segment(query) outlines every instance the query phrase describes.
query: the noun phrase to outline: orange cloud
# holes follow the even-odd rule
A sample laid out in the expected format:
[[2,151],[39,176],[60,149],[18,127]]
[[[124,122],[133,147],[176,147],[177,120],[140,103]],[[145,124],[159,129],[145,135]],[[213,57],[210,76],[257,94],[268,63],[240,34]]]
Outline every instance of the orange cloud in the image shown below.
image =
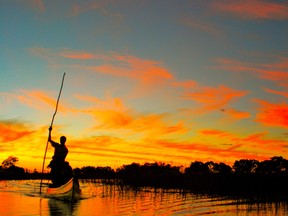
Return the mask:
[[287,141],[279,139],[270,139],[266,138],[267,132],[263,132],[261,133],[253,134],[243,138],[238,138],[236,137],[230,140],[239,144],[239,143],[246,147],[250,147],[251,148],[256,150],[254,151],[259,151],[259,147],[262,151],[273,152],[279,152],[281,154],[286,147],[287,145]]
[[[92,53],[81,51],[77,51],[66,49],[61,50],[55,49],[57,50],[42,48],[31,48],[30,51],[33,54],[54,63],[61,60],[61,58],[77,60],[83,64],[75,64],[65,65],[62,67],[69,67],[75,68],[78,70],[86,70],[109,75],[126,78],[137,81],[138,85],[136,91],[140,91],[142,93],[146,93],[154,89],[159,89],[159,85],[163,85],[172,80],[174,77],[162,64],[161,62],[147,59],[143,59],[130,55],[122,55],[115,52],[99,53]],[[82,60],[91,60],[90,63],[94,60],[94,64],[84,65]]]
[[71,15],[73,16],[77,16],[83,13],[90,12],[88,11],[94,10],[98,10],[103,14],[110,17],[122,17],[122,15],[118,13],[108,12],[107,10],[107,6],[112,3],[115,3],[115,1],[111,0],[99,0],[101,1],[93,2],[81,2],[81,4],[74,4],[71,9]]
[[[44,48],[29,48],[30,52],[40,57],[51,60],[55,60],[59,57],[74,59],[82,60],[91,59],[99,60],[103,63],[98,66],[90,66],[76,65],[80,70],[81,66],[83,69],[90,70],[100,73],[104,73],[112,75],[120,76],[138,80],[145,83],[152,83],[156,81],[167,80],[172,79],[173,75],[165,68],[161,66],[161,62],[151,60],[143,59],[134,56],[128,55],[121,55],[117,53],[113,52],[107,53],[90,53],[82,51],[75,51],[67,49],[61,50],[63,51]],[[99,62],[96,63],[99,65]]]
[[218,36],[222,35],[222,32],[216,27],[210,23],[206,22],[205,22],[202,20],[200,21],[193,17],[184,17],[179,21],[183,24],[189,27],[197,29],[201,31],[206,32],[210,34],[216,36],[214,35]]
[[[42,127],[38,127],[32,130],[33,125],[28,124],[14,120],[2,120],[0,123],[0,132],[5,135],[0,137],[0,161],[5,159],[11,155],[15,156],[19,158],[19,166],[26,168],[32,169],[36,168],[40,170],[43,160],[43,156],[48,136],[48,126]],[[48,156],[53,153],[51,148],[49,148],[47,156],[47,160],[52,157]]]
[[[112,61],[114,53],[113,52],[109,53],[94,53],[83,51],[73,50],[67,49],[63,49],[61,50],[51,50],[50,49],[51,55],[53,51],[54,54],[53,55],[58,56],[64,58],[72,59],[77,60],[93,60],[108,61]],[[40,48],[35,48],[30,51],[34,50],[35,52],[36,55],[38,50],[40,56],[41,56],[41,49]],[[45,52],[43,49],[42,53],[44,54]],[[50,50],[48,49],[47,50],[46,52]]]
[[93,55],[89,53],[81,52],[74,53],[76,52],[70,53],[66,53],[63,52],[59,53],[59,55],[65,58],[75,59],[79,59],[83,60],[88,59],[92,59],[93,57]]
[[[11,98],[13,98],[23,104],[33,108],[39,110],[47,109],[47,104],[49,109],[51,108],[49,107],[55,107],[56,103],[56,99],[53,98],[49,96],[49,95],[42,91],[34,90],[30,91],[22,90],[17,93],[0,93],[3,97],[9,97],[11,102]],[[58,109],[60,111],[65,111],[67,110],[64,106],[59,104]]]
[[256,117],[256,121],[257,121],[265,125],[275,126],[287,128],[288,126],[288,106],[286,103],[278,104],[270,103],[265,101],[257,100],[256,101],[262,106],[259,108],[259,112]]
[[[141,151],[137,151],[137,148],[134,148],[126,147],[130,145],[129,144],[126,140],[110,136],[96,136],[98,137],[93,137],[85,139],[77,140],[75,140],[69,143],[69,148],[73,153],[77,152],[77,154],[88,154],[94,156],[98,156],[112,158],[119,157],[117,158],[136,159],[142,159],[146,158],[146,160],[151,156],[153,156],[153,153],[145,152]],[[120,149],[119,146],[123,146]]]
[[[76,149],[83,149],[83,148],[90,151],[97,150],[103,150],[103,152],[106,148],[107,147],[112,146],[119,143],[123,143],[125,142],[123,139],[116,137],[105,135],[98,135],[100,136],[96,136],[80,139],[76,139],[69,141],[69,148]],[[121,151],[116,149],[111,149],[111,151],[117,151],[115,152]]]
[[71,9],[71,12],[73,16],[77,16],[82,13],[84,13],[91,10],[95,10],[100,8],[104,6],[100,3],[100,4],[96,2],[92,2],[88,4],[87,4],[84,6],[82,6],[78,4],[74,4]]
[[173,75],[165,68],[158,62],[152,60],[148,60],[142,59],[132,56],[128,56],[112,55],[108,61],[98,66],[82,66],[78,65],[78,69],[83,70],[87,70],[108,75],[125,78],[136,81],[136,85],[132,91],[130,91],[130,97],[133,96],[146,95],[153,91],[161,89],[160,86],[164,87],[165,85],[169,84],[172,79],[173,81]]
[[266,91],[270,93],[277,94],[285,97],[288,98],[288,92],[275,91],[275,90],[265,88],[265,92]]
[[210,3],[210,8],[215,11],[232,15],[233,16],[244,19],[262,19],[283,20],[288,19],[288,4],[284,2],[276,2],[255,0],[251,1],[250,0],[232,1],[226,0],[222,0],[220,1],[214,1]]
[[76,94],[75,97],[76,98],[80,100],[89,102],[93,104],[96,104],[98,108],[99,107],[105,109],[105,108],[108,109],[116,108],[121,110],[125,110],[128,109],[124,104],[120,98],[110,98],[110,97],[105,100],[102,100],[98,98],[92,96]]
[[60,60],[58,59],[64,58],[78,60],[82,60],[103,58],[103,56],[99,56],[94,54],[83,51],[78,51],[67,49],[53,49],[41,47],[33,47],[35,48],[30,48],[28,49],[30,53],[36,56],[44,59],[48,61],[49,62],[56,62]]
[[33,7],[34,7],[38,10],[42,12],[46,11],[45,10],[45,6],[43,0],[32,0],[32,3]]
[[53,60],[54,57],[55,59],[55,55],[52,49],[40,47],[35,47],[33,48],[29,48],[28,51],[32,54],[36,56],[44,59],[49,61]]
[[288,87],[288,82],[287,84],[288,76],[288,63],[287,58],[283,57],[279,57],[275,63],[267,64],[258,64],[254,63],[242,62],[231,59],[219,58],[221,59],[216,59],[216,63],[218,63],[218,64],[215,68],[233,72],[248,72],[257,76],[262,79],[269,80],[275,82],[280,86]]
[[[99,164],[103,166],[103,164],[108,165],[115,167],[115,161],[118,161],[117,165],[119,166],[126,163],[139,162],[148,162],[161,161],[177,163],[185,161],[190,162],[191,157],[186,155],[179,152],[175,153],[175,151],[172,152],[160,146],[155,145],[155,142],[151,142],[147,140],[143,141],[139,140],[128,141],[126,136],[122,139],[117,137],[107,136],[94,136],[96,137],[85,138],[87,139],[76,140],[70,141],[67,145],[69,149],[69,154],[73,162],[85,165],[85,163],[91,165]],[[74,157],[76,153],[77,157]]]
[[214,60],[216,61],[214,62],[218,63],[218,65],[214,67],[218,69],[223,69],[229,71],[251,71],[252,69],[252,71],[256,68],[252,68],[254,67],[248,65],[247,63],[238,61],[232,59],[224,58],[219,58]]
[[[259,147],[263,150],[267,149],[265,150],[281,151],[287,145],[287,141],[286,141],[279,139],[268,139],[266,138],[267,132],[263,132],[249,135],[245,137],[240,137],[235,134],[219,130],[210,129],[208,130],[202,130],[201,129],[200,134],[204,134],[207,139],[209,136],[219,138],[221,139],[221,142],[232,143],[232,147],[227,148],[230,149],[234,149],[242,147],[242,146],[246,148],[248,147],[254,149],[254,151],[259,151]],[[244,148],[243,151],[245,151]]]
[[27,135],[29,135],[33,133],[33,131],[29,130],[27,126],[23,124],[16,121],[6,121],[0,120],[0,131],[1,135],[0,140],[2,142],[7,142],[14,141],[23,137]]
[[261,139],[268,133],[266,132],[261,132],[263,133],[253,134],[248,136],[248,137],[240,139],[239,138],[235,139],[237,138],[233,139],[233,140],[249,142],[254,142],[262,144],[266,144],[271,143],[271,140],[265,140]]
[[203,106],[200,111],[210,111],[214,110],[219,109],[230,102],[235,98],[244,96],[248,93],[247,91],[243,91],[235,90],[225,86],[222,85],[217,88],[208,87],[204,87],[197,91],[193,92],[189,92],[185,93],[184,98],[188,100],[193,100],[203,105]]
[[78,99],[86,101],[93,103],[93,107],[87,109],[79,110],[81,112],[94,116],[97,125],[96,128],[99,129],[111,129],[131,131],[137,132],[146,133],[150,135],[162,135],[176,133],[184,133],[188,130],[181,121],[175,124],[170,124],[165,121],[165,118],[168,117],[168,114],[147,114],[137,113],[133,110],[125,106],[122,101],[118,98],[110,98],[105,101],[94,97],[90,97],[86,96],[76,95]]
[[196,87],[198,84],[196,81],[190,80],[186,80],[188,81],[176,81],[172,83],[172,86],[179,87],[181,87],[186,90]]
[[288,76],[288,67],[286,72],[282,71],[270,70],[257,70],[255,71],[259,73],[260,78],[268,80],[275,81],[281,86],[285,86],[288,87],[288,82],[287,84]]
[[190,156],[190,161],[198,160],[203,161],[210,161],[212,160],[218,162],[228,161],[228,162],[232,163],[240,158],[243,159],[251,159],[264,160],[272,157],[265,153],[260,154],[260,153],[256,155],[255,152],[249,152],[245,150],[241,150],[236,148],[223,148],[208,144],[203,143],[183,142],[176,142],[165,140],[148,140],[153,146],[157,146],[159,148],[166,148],[169,152],[168,148],[175,152],[180,150],[182,154],[186,156],[189,162],[189,158],[188,153]]
[[238,120],[248,118],[250,117],[250,113],[248,112],[239,111],[235,109],[231,108],[224,108],[226,109],[221,109],[221,110],[224,114],[228,115],[229,118],[236,119]]
[[94,71],[104,73],[127,77],[133,79],[139,80],[143,83],[149,84],[157,82],[161,82],[163,80],[168,80],[174,77],[172,74],[168,72],[168,70],[160,66],[162,64],[159,62],[142,59],[132,56],[128,56],[114,55],[113,61],[118,64],[111,65],[111,64],[92,67]]
[[204,135],[209,135],[221,137],[230,137],[231,135],[232,134],[223,131],[212,129],[207,129],[205,130],[201,130],[200,133]]

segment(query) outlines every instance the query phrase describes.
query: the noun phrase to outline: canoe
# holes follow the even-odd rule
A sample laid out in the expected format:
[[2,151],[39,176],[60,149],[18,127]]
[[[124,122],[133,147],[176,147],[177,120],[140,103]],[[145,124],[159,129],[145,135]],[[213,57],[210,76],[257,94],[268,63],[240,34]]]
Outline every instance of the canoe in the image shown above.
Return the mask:
[[79,186],[79,184],[77,180],[73,178],[71,178],[67,183],[59,187],[55,188],[48,188],[46,193],[46,197],[51,198],[53,198],[68,201],[73,201],[81,198],[81,190]]

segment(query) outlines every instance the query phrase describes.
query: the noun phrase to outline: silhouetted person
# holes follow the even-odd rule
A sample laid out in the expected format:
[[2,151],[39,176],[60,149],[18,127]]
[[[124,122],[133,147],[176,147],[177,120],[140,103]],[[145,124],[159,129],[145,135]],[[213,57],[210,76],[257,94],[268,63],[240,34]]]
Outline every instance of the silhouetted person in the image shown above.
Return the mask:
[[69,180],[72,176],[72,168],[70,167],[69,163],[65,161],[65,159],[68,153],[68,150],[66,146],[65,147],[66,138],[65,136],[61,136],[60,140],[60,144],[56,142],[51,139],[51,135],[52,127],[50,127],[49,130],[49,135],[48,140],[54,148],[54,154],[50,163],[50,164],[47,166],[51,168],[51,178],[53,185],[53,187],[57,187],[67,182],[67,178]]

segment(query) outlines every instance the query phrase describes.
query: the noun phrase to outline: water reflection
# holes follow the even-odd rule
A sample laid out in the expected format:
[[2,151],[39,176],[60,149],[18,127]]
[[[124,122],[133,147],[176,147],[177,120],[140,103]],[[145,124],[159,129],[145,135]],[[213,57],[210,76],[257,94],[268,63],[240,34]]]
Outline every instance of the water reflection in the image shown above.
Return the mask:
[[223,215],[284,215],[288,212],[286,201],[268,203],[266,202],[259,202],[255,200],[240,200],[229,197],[218,196],[198,195],[187,193],[186,194],[175,191],[167,190],[158,190],[156,191],[147,189],[138,191],[132,190],[120,190],[113,186],[103,186],[103,190],[100,190],[96,197],[85,200],[83,200],[84,203],[79,206],[79,211],[85,215],[148,215]]
[[241,215],[263,215],[267,216],[272,215],[270,216],[281,215],[287,215],[288,211],[288,205],[287,201],[262,201],[264,200],[257,202],[258,201],[248,199],[248,200],[241,202],[243,201],[236,203],[231,203],[231,205],[236,205],[236,209],[238,214]]
[[135,215],[139,216],[144,215],[205,215],[250,215],[268,215],[288,215],[288,201],[287,197],[270,200],[270,198],[261,200],[248,198],[240,198],[220,196],[197,195],[190,193],[182,193],[176,190],[156,190],[149,188],[142,188],[139,190],[125,189],[115,186],[104,185],[99,182],[94,183],[82,181],[80,185],[85,198],[73,203],[66,202],[59,200],[51,199],[40,197],[37,186],[33,181],[11,181],[2,184],[0,188],[0,215],[39,215],[43,216],[54,215],[62,215],[68,216],[81,215]]
[[75,202],[72,203],[54,199],[49,199],[48,202],[49,212],[51,216],[64,216],[62,215],[68,216],[77,215],[77,207],[79,203]]

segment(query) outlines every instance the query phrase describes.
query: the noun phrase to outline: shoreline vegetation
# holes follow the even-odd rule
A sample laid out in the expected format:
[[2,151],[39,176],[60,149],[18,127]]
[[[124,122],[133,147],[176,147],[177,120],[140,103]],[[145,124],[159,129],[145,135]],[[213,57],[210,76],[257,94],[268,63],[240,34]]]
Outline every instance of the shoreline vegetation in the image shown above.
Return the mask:
[[[180,192],[185,193],[220,195],[243,197],[248,196],[267,197],[288,198],[288,161],[280,156],[275,156],[270,159],[261,162],[251,159],[236,160],[232,166],[222,163],[193,161],[189,167],[185,168],[181,166],[173,166],[169,164],[159,162],[142,164],[136,163],[121,166],[115,170],[110,167],[99,167],[87,166],[74,169],[75,176],[79,179],[93,181],[100,180],[104,184],[116,185],[120,189],[124,190],[128,189],[139,190],[146,187],[156,189],[174,189]],[[0,180],[48,179],[50,178],[48,173],[41,174],[35,170],[31,172],[15,165],[18,160],[16,157],[11,156],[4,161],[0,167]]]

